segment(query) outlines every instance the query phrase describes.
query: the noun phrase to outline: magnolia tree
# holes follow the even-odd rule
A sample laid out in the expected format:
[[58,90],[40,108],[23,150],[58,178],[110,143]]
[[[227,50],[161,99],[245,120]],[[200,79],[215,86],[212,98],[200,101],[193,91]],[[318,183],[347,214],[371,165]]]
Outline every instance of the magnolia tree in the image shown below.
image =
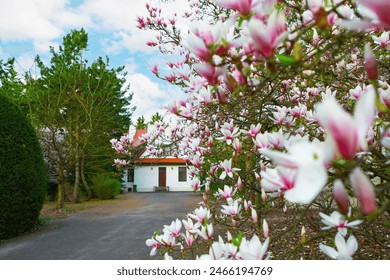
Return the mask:
[[[334,259],[351,259],[354,255],[358,257],[359,236],[374,240],[381,248],[388,248],[386,237],[373,231],[366,233],[359,231],[362,225],[380,221],[385,227],[390,210],[390,166],[389,155],[390,141],[389,112],[390,108],[389,63],[390,2],[386,0],[369,1],[317,0],[256,0],[199,0],[189,2],[189,11],[183,14],[165,17],[161,7],[147,5],[148,17],[138,17],[139,29],[157,32],[156,40],[147,44],[158,49],[167,61],[166,65],[152,67],[153,73],[160,78],[181,87],[186,94],[185,98],[173,101],[166,109],[177,117],[171,122],[157,122],[144,137],[144,144],[151,155],[159,156],[159,147],[154,144],[157,139],[168,140],[178,146],[194,179],[193,189],[203,193],[203,202],[183,220],[177,219],[147,240],[145,244],[152,247],[151,255],[160,254],[166,258],[233,259],[265,259],[273,256],[267,246],[285,234],[301,234],[297,246],[310,246],[311,242],[322,238],[319,247],[313,248]],[[266,217],[276,209],[295,213],[290,227],[276,236],[270,234]],[[132,142],[124,136],[121,140],[112,140],[113,147],[126,158],[116,161],[117,165],[128,165],[132,160]],[[309,222],[314,212],[324,225],[313,237],[309,238],[303,225]],[[192,23],[189,31],[179,26],[183,18]],[[284,257],[300,258],[299,254]]]

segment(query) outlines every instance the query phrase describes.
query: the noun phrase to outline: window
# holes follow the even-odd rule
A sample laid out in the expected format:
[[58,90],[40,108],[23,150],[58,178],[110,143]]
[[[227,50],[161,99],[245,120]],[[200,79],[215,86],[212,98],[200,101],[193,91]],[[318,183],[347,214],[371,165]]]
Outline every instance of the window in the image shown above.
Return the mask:
[[172,150],[171,146],[166,146],[164,147],[163,148],[163,156],[171,156],[172,154]]
[[134,169],[132,168],[130,169],[128,169],[127,172],[127,182],[134,182]]
[[178,170],[178,178],[179,182],[186,182],[187,180],[187,172],[186,167],[179,167]]

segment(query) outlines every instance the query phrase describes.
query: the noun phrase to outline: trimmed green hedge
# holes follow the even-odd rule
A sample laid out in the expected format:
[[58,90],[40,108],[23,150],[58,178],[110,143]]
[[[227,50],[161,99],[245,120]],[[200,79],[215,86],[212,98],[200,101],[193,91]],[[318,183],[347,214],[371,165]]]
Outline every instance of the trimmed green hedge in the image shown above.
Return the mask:
[[121,184],[120,180],[113,178],[108,177],[101,174],[98,174],[91,179],[93,184],[93,190],[97,198],[102,199],[100,200],[110,199],[114,197],[119,194],[120,194],[121,190]]
[[0,94],[0,239],[10,238],[18,235],[30,230],[36,225],[42,208],[46,193],[47,185],[47,181],[44,161],[38,139],[34,130],[27,118],[18,107],[4,96]]

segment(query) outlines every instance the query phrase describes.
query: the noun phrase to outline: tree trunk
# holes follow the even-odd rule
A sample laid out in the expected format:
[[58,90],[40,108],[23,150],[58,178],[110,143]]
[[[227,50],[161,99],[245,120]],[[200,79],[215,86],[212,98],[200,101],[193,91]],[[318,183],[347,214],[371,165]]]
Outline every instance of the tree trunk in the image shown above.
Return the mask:
[[85,176],[84,161],[84,157],[82,157],[81,162],[81,168],[80,172],[81,174],[81,178],[84,186],[86,190],[88,195],[87,200],[90,200],[93,196],[92,191],[87,181]]
[[77,121],[76,123],[75,136],[75,176],[74,183],[73,198],[73,202],[75,203],[79,203],[80,201],[79,189],[80,187],[80,161],[81,155],[80,157],[79,140],[80,142],[79,135],[79,125]]
[[62,209],[64,205],[64,197],[65,193],[64,188],[64,170],[62,166],[59,166],[58,174],[57,179],[58,177],[58,188],[57,195],[56,208],[58,209]]
[[64,192],[65,194],[64,199],[68,202],[73,201],[73,194],[70,187],[69,176],[68,171],[66,170],[64,170],[63,175],[63,180]]
[[73,202],[75,203],[79,203],[80,201],[79,191],[80,181],[80,159],[78,158],[76,159],[75,168],[75,180],[74,185],[73,198]]

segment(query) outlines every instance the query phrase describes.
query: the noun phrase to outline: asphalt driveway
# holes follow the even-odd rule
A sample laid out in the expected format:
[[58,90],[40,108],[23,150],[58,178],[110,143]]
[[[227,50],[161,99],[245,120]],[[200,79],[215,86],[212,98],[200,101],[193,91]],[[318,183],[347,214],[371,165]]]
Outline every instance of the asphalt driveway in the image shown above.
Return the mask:
[[183,219],[187,213],[192,212],[197,206],[201,199],[198,194],[189,192],[167,192],[165,193],[127,193],[121,196],[117,203],[103,207],[97,207],[73,214],[69,218],[53,221],[46,229],[24,236],[9,240],[0,244],[0,259],[7,260],[137,260],[158,259],[149,255],[151,249],[145,245],[145,240],[151,237],[155,230],[161,230],[165,224],[170,224],[172,220],[178,218]]

